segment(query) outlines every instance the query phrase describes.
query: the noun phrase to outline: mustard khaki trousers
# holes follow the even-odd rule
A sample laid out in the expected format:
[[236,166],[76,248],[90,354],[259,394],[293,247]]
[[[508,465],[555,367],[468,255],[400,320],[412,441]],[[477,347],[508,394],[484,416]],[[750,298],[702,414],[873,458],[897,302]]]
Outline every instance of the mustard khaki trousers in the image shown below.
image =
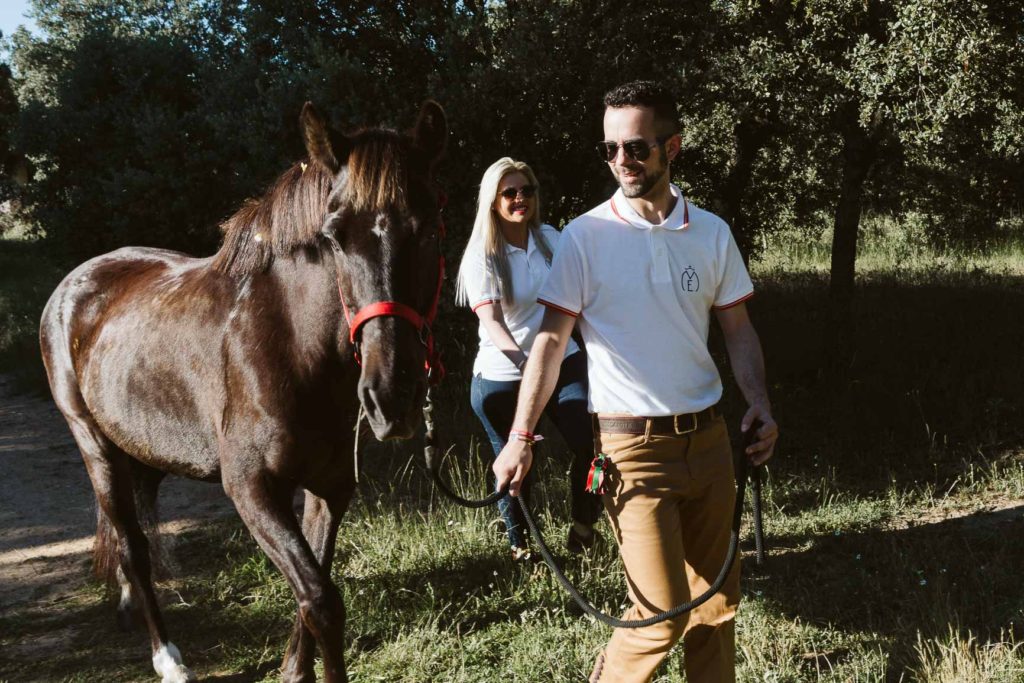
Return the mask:
[[[728,548],[735,495],[735,487],[731,449],[724,420],[720,415],[699,431],[683,436],[598,434],[598,446],[610,459],[604,504],[619,547],[632,605],[621,618],[628,620],[644,619],[704,593],[720,572]],[[739,565],[736,561],[721,592],[687,615],[642,629],[616,629],[594,668],[590,683],[646,683],[674,644],[683,637],[683,662],[688,683],[734,682],[735,678],[735,646],[734,619],[739,601]]]

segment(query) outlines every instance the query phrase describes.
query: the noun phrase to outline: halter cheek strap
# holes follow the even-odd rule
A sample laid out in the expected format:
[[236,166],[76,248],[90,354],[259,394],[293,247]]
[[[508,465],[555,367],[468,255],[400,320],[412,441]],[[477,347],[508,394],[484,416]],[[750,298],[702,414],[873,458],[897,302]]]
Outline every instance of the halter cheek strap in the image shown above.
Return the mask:
[[[444,257],[440,249],[440,241],[445,235],[445,224],[441,218],[438,228],[438,278],[434,296],[427,314],[423,316],[413,308],[400,302],[390,301],[381,301],[372,303],[358,310],[353,317],[350,313],[339,283],[339,294],[343,310],[349,329],[349,341],[354,345],[354,359],[361,366],[361,358],[357,336],[362,326],[371,319],[379,317],[396,317],[406,320],[415,327],[426,350],[425,367],[429,383],[436,384],[443,379],[445,372],[439,353],[435,350],[432,325],[437,313],[444,276]],[[438,198],[439,204],[442,209],[447,203],[447,196],[442,192]]]

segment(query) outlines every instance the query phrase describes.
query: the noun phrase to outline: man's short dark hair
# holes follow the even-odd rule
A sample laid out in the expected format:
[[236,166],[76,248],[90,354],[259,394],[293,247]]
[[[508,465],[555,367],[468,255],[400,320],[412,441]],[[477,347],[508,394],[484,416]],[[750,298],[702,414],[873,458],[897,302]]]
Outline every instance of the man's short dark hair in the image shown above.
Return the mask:
[[656,127],[661,135],[676,134],[679,130],[679,126],[676,111],[676,103],[672,94],[668,89],[654,81],[646,80],[637,80],[617,86],[605,94],[603,102],[606,108],[637,107],[644,107],[651,108],[654,113]]

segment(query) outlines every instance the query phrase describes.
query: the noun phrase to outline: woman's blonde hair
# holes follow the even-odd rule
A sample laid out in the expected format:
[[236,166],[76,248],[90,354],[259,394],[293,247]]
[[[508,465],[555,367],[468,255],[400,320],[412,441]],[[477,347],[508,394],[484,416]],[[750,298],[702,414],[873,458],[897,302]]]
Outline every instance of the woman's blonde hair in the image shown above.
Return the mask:
[[534,213],[528,223],[528,230],[537,247],[550,264],[553,252],[541,232],[541,205],[539,187],[535,174],[526,163],[505,156],[495,162],[485,171],[481,180],[474,226],[460,264],[456,286],[456,302],[465,305],[470,303],[466,275],[474,260],[483,257],[488,274],[496,280],[500,297],[510,302],[515,300],[506,250],[507,244],[493,211],[493,206],[499,184],[506,175],[517,172],[525,176],[529,184],[537,188]]

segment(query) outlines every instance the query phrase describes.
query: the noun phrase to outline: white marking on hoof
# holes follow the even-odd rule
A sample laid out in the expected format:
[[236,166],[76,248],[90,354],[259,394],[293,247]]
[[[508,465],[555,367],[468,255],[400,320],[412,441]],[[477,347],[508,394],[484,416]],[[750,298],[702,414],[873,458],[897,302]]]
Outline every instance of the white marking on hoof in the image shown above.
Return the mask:
[[162,683],[189,683],[196,680],[190,670],[183,665],[179,649],[172,643],[168,641],[165,645],[161,646],[152,659],[155,671],[162,677]]

